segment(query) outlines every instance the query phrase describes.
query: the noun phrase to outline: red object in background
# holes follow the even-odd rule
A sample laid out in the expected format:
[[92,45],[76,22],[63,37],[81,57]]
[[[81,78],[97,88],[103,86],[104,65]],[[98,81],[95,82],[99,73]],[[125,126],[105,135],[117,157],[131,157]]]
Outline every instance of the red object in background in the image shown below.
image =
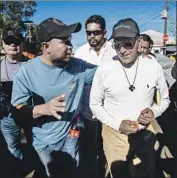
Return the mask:
[[168,35],[166,34],[164,34],[163,39],[164,41],[168,41]]

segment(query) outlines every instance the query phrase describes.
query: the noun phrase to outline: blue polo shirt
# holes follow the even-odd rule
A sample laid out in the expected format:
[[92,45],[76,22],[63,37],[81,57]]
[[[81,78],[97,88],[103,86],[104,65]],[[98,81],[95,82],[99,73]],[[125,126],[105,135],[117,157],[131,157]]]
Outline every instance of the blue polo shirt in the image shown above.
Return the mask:
[[14,78],[12,97],[12,103],[15,107],[20,104],[32,105],[34,106],[46,103],[55,97],[65,93],[66,97],[66,112],[62,115],[61,121],[51,116],[43,116],[39,118],[33,120],[33,126],[32,130],[33,136],[33,142],[34,148],[38,150],[42,149],[48,145],[56,143],[63,139],[68,133],[70,128],[71,124],[73,118],[80,113],[81,109],[82,98],[83,90],[84,86],[91,84],[96,70],[96,66],[79,59],[73,58],[67,63],[65,67],[49,66],[42,62],[40,58],[38,57],[20,67]]

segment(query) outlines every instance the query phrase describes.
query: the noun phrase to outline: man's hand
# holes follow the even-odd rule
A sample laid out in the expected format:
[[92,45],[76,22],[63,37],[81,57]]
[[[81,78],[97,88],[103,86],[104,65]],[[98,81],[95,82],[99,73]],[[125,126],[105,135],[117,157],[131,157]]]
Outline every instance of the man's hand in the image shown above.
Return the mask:
[[63,95],[58,96],[47,103],[42,105],[35,106],[33,110],[33,116],[34,118],[38,118],[38,117],[46,115],[49,116],[53,116],[58,119],[61,119],[61,113],[65,112],[66,105],[65,100],[65,94],[61,94]]
[[139,117],[137,121],[140,122],[138,123],[146,126],[153,120],[154,116],[153,111],[151,109],[147,108],[143,110],[142,110]]
[[46,104],[46,110],[49,116],[51,115],[58,119],[61,119],[61,115],[58,113],[63,113],[65,110],[66,105],[65,100],[65,95],[63,94],[59,96],[58,96],[50,101]]
[[127,135],[132,134],[137,132],[137,122],[135,121],[127,120],[123,120],[121,124],[120,123],[119,131],[120,131],[125,134]]

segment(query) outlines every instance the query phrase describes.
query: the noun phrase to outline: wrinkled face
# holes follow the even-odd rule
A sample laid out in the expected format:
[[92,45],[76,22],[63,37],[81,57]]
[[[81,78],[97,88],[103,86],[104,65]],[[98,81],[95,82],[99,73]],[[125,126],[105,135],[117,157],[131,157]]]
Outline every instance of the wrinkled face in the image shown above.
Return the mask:
[[94,23],[91,23],[87,24],[86,35],[87,33],[87,39],[91,47],[95,47],[99,46],[100,42],[101,44],[105,38],[105,35],[106,31],[101,29],[100,24]]
[[136,38],[135,36],[135,38],[119,37],[118,38],[114,38],[113,41],[113,46],[116,51],[119,58],[121,62],[125,64],[129,64],[135,61],[139,53],[138,52],[138,48],[139,42]]
[[54,38],[48,42],[47,43],[47,47],[46,49],[48,53],[50,56],[51,61],[54,63],[65,63],[69,61],[71,57],[72,53],[72,45],[70,39],[71,41],[71,36],[63,38],[60,39]]
[[6,54],[10,56],[14,57],[20,53],[21,49],[21,43],[22,41],[15,38],[16,37],[10,36],[3,40],[3,48]]
[[142,40],[141,39],[141,43],[139,51],[143,54],[141,55],[148,55],[148,54],[150,50],[150,43],[146,41]]

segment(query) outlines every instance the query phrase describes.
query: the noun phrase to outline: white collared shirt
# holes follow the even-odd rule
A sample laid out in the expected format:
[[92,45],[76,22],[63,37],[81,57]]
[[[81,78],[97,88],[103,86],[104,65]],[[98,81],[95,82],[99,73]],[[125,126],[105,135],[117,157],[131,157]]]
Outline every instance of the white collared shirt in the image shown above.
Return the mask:
[[116,54],[116,51],[113,49],[112,44],[112,43],[108,41],[106,41],[102,47],[101,47],[99,55],[98,56],[95,50],[94,50],[90,47],[89,43],[87,43],[83,45],[79,48],[76,51],[74,55],[74,57],[79,58],[83,60],[88,62],[89,63],[94,64],[100,66],[103,61],[109,60],[113,58]]
[[[91,48],[89,44],[90,43],[87,43],[83,45],[75,51],[74,57],[81,59],[89,63],[94,64],[98,66],[100,66],[102,63],[113,59],[113,57],[117,55],[115,50],[113,49],[112,44],[111,42],[107,41],[106,41],[102,47],[101,47],[99,55],[97,55],[96,51]],[[89,85],[90,86],[85,86],[84,90],[83,99],[83,104],[82,115],[87,119],[92,120],[93,118],[92,112],[91,111],[89,105],[90,94],[91,86]]]

